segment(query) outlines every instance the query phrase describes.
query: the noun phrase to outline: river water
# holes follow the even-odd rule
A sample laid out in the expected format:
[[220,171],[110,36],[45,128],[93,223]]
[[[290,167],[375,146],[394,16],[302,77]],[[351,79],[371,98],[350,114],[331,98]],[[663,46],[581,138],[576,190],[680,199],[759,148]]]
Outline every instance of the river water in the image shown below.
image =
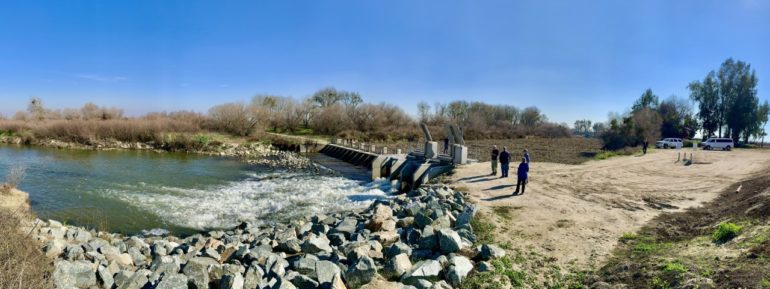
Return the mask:
[[233,227],[242,221],[259,222],[284,221],[304,215],[366,206],[374,199],[384,197],[390,190],[390,184],[379,182],[362,182],[327,173],[296,172],[255,166],[233,159],[181,153],[159,153],[147,151],[101,151],[69,150],[35,147],[0,145],[0,182],[12,166],[25,167],[25,177],[18,187],[29,194],[33,211],[42,219],[54,219],[76,225],[129,234],[169,232],[184,235],[207,229]]

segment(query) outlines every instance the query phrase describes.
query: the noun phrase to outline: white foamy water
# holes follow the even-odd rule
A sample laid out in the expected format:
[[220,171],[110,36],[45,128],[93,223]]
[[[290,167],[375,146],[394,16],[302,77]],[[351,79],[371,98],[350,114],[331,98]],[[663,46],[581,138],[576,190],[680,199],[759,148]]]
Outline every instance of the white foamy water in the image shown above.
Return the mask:
[[140,183],[106,191],[104,196],[118,199],[143,211],[156,215],[167,223],[195,229],[227,228],[235,226],[244,221],[258,223],[268,221],[283,221],[302,216],[368,206],[374,199],[385,198],[393,189],[391,184],[383,180],[379,180],[363,185],[358,182],[341,177],[299,173],[274,172],[259,174],[250,174],[247,179],[202,189],[192,189],[149,185]]

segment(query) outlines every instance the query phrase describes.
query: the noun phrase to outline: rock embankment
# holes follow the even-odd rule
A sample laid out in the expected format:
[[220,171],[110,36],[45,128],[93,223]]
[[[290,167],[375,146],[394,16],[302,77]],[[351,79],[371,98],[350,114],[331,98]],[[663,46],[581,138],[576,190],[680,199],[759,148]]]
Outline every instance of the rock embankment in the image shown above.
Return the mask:
[[235,157],[253,157],[263,155],[271,155],[276,152],[267,144],[254,142],[248,143],[197,142],[180,144],[147,142],[128,142],[113,140],[89,140],[86,144],[73,142],[69,142],[55,139],[27,139],[17,136],[0,136],[0,143],[21,145],[19,144],[25,144],[62,149],[99,150],[140,150],[161,152],[176,151],[218,156]]
[[505,255],[505,251],[493,245],[474,246],[476,238],[470,223],[476,212],[475,206],[466,202],[463,194],[444,187],[435,186],[422,188],[387,200],[375,202],[365,210],[314,216],[285,225],[258,227],[245,223],[229,230],[217,230],[182,238],[125,236],[63,225],[57,221],[39,222],[33,230],[47,256],[55,259],[54,281],[58,288],[112,288],[129,289],[152,288],[162,289],[193,288],[361,288],[454,288],[475,270],[488,270],[487,260]]

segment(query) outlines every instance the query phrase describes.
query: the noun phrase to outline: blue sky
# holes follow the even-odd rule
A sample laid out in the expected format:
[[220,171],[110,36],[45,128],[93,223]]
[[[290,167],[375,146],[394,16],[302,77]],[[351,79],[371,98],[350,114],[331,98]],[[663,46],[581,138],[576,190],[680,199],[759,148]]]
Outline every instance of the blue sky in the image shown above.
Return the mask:
[[702,78],[729,56],[749,62],[759,75],[759,98],[768,99],[770,74],[770,2],[745,0],[725,1],[295,1],[70,1],[4,1],[0,6],[0,113],[7,115],[24,108],[30,96],[41,97],[49,108],[78,107],[87,101],[124,108],[129,114],[183,109],[205,112],[211,105],[248,99],[259,92],[302,98],[325,86],[360,92],[367,102],[393,102],[413,114],[418,101],[476,100],[494,103],[539,107],[554,121],[571,123],[582,118],[604,121],[609,111],[622,112],[648,87],[663,98],[673,94],[688,97],[687,83]]

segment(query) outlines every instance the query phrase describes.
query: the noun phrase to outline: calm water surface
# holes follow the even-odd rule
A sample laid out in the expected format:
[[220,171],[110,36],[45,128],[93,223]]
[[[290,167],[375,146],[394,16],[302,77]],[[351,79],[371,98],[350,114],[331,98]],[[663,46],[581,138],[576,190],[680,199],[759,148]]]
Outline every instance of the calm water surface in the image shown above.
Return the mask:
[[189,234],[203,229],[232,227],[243,221],[262,222],[283,221],[302,215],[367,205],[372,199],[383,197],[390,185],[375,182],[368,184],[329,174],[289,172],[254,166],[232,159],[177,153],[161,153],[142,151],[102,151],[62,150],[49,148],[0,145],[0,176],[4,176],[12,166],[23,166],[26,170],[25,177],[19,187],[30,195],[33,210],[42,219],[50,218],[74,224],[130,234],[143,232],[167,230],[177,234]]

